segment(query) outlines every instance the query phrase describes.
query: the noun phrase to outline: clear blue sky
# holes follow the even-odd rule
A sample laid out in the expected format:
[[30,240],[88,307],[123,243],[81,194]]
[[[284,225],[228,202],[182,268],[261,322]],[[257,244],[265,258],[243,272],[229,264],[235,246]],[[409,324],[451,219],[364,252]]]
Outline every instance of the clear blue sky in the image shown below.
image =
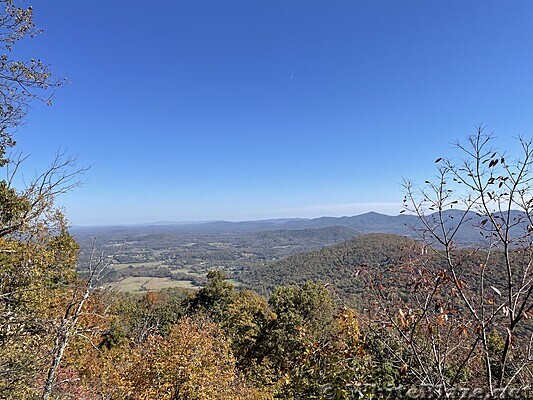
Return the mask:
[[57,93],[53,107],[35,105],[28,116],[28,124],[17,132],[18,149],[33,155],[27,166],[31,171],[49,162],[58,147],[78,155],[80,164],[92,166],[85,176],[86,185],[60,199],[72,224],[112,224],[168,220],[249,219],[355,214],[371,210],[395,214],[401,210],[402,176],[420,181],[432,176],[435,157],[452,154],[450,142],[473,132],[476,125],[483,122],[503,146],[512,136],[533,133],[533,1],[355,1],[274,0],[268,1],[67,1],[51,0],[32,2],[37,22],[45,34],[24,43],[21,53],[42,58],[71,83]]

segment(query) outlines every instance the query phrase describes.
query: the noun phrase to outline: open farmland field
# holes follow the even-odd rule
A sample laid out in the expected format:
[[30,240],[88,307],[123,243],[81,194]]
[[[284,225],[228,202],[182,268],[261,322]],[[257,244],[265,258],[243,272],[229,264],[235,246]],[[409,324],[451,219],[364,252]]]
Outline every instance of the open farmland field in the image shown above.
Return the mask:
[[125,269],[130,267],[137,268],[149,268],[164,267],[168,267],[168,266],[158,261],[153,261],[151,262],[134,262],[118,263],[114,263],[112,264],[112,268],[117,271]]
[[167,278],[147,277],[128,277],[119,281],[110,283],[108,287],[116,288],[123,292],[135,292],[155,290],[159,290],[169,288],[188,288],[193,289],[198,287],[192,284],[192,281],[175,280],[171,280]]

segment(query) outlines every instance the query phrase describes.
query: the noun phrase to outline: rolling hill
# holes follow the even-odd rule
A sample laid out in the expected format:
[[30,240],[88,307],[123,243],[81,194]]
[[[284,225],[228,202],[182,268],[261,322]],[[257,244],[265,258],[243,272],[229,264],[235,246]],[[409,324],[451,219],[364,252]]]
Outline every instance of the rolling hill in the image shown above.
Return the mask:
[[401,257],[414,251],[420,253],[422,245],[408,238],[391,234],[366,234],[340,244],[292,255],[280,260],[256,267],[243,273],[240,278],[246,286],[266,295],[276,286],[291,284],[301,284],[307,281],[320,282],[331,284],[342,298],[355,300],[359,296],[364,295],[365,283],[358,275],[357,271],[361,268],[384,268],[396,262]]

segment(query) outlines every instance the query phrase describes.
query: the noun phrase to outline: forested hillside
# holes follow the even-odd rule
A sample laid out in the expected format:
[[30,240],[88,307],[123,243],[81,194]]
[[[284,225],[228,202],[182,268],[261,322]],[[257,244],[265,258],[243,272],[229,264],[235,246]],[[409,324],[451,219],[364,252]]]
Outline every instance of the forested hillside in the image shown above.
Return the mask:
[[386,270],[389,265],[396,264],[411,254],[420,254],[425,246],[410,239],[400,236],[388,234],[367,234],[337,245],[293,255],[278,261],[268,263],[262,266],[258,266],[241,275],[242,280],[246,286],[258,291],[263,295],[267,295],[277,286],[287,284],[302,284],[307,281],[318,282],[331,285],[342,299],[353,301],[359,297],[365,295],[367,285],[360,274],[362,272],[378,269]]

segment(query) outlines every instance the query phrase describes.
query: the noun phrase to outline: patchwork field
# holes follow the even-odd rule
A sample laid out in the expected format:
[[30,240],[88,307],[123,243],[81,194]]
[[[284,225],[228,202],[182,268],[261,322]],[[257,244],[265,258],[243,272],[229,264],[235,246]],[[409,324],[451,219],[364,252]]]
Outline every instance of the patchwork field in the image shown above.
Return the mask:
[[118,263],[114,263],[112,264],[112,268],[117,271],[125,269],[130,267],[137,268],[141,268],[145,267],[150,268],[163,267],[167,267],[167,265],[166,265],[161,262],[157,261],[152,261],[154,262],[138,262]]
[[194,289],[199,287],[197,286],[193,286],[192,281],[172,280],[167,278],[147,277],[128,277],[116,282],[112,282],[108,284],[109,287],[116,288],[123,292],[137,292],[155,290],[159,290],[169,288],[187,288]]

